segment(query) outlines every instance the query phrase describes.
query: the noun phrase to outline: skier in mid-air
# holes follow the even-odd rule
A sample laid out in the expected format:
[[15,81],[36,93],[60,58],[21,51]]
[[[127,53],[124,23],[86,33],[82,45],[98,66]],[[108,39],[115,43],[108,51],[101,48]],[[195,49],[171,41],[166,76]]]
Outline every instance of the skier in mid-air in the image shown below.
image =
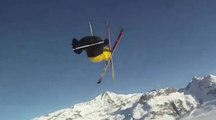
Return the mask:
[[112,57],[119,43],[122,38],[124,32],[122,28],[113,46],[111,46],[110,38],[109,26],[107,32],[108,33],[107,35],[109,39],[104,39],[104,40],[97,36],[94,36],[92,30],[91,26],[90,24],[90,28],[92,36],[88,36],[84,37],[79,40],[78,41],[75,37],[72,41],[72,47],[73,51],[77,54],[81,54],[83,52],[81,51],[86,51],[88,57],[90,61],[95,63],[103,61],[105,61],[105,65],[101,73],[97,83],[100,84],[104,78],[107,70],[109,66],[110,66],[112,73],[112,78],[114,81],[114,70]]
[[77,54],[81,54],[83,50],[85,50],[90,61],[96,63],[94,62],[109,61],[111,59],[112,55],[109,45],[109,40],[107,39],[102,40],[100,37],[96,36],[87,36],[82,38],[78,41],[75,37],[72,41],[72,47],[73,51]]

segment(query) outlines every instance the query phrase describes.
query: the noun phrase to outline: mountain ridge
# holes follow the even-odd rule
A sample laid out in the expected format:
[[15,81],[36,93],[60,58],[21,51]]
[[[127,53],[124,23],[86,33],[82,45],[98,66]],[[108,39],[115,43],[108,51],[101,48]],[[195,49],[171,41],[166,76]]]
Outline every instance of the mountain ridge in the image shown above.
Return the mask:
[[48,115],[35,118],[32,120],[75,120],[73,119],[80,120],[137,120],[135,119],[144,120],[154,119],[157,120],[174,120],[182,118],[186,116],[189,116],[191,112],[200,106],[207,102],[214,100],[216,97],[216,76],[212,75],[209,75],[204,77],[193,77],[187,86],[178,90],[174,88],[169,88],[169,87],[161,89],[156,89],[149,91],[145,93],[137,93],[125,95],[123,94],[118,94],[108,91],[103,92],[92,100],[85,102],[77,104],[69,108],[64,109],[48,114]]

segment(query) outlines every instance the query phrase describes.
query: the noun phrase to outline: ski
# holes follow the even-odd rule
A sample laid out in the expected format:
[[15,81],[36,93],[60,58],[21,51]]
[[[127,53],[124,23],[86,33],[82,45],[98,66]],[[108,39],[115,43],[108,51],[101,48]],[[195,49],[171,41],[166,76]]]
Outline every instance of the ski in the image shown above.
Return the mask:
[[[114,54],[117,47],[119,43],[123,36],[123,32],[124,33],[122,28],[113,46],[111,52],[112,50],[112,56],[113,58],[113,54]],[[98,80],[97,84],[100,84],[104,78],[108,67],[110,64],[112,60],[112,59],[108,61],[105,66],[104,69],[103,69],[101,74]]]
[[[110,51],[112,48],[111,39],[111,35],[110,26],[108,22],[107,23],[107,36],[109,40],[109,45]],[[116,79],[115,78],[114,65],[112,57],[110,63],[112,77],[112,80]]]

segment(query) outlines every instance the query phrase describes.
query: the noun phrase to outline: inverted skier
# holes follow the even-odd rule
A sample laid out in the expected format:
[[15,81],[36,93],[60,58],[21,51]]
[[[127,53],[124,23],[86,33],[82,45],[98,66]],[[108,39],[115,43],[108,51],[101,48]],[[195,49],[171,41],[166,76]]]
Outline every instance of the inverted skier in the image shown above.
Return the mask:
[[73,51],[77,54],[81,54],[83,50],[86,51],[88,57],[91,62],[95,63],[103,61],[107,61],[107,62],[111,59],[112,55],[109,45],[109,40],[107,39],[102,40],[100,37],[96,36],[87,36],[82,38],[78,41],[75,37],[72,41],[72,47]]

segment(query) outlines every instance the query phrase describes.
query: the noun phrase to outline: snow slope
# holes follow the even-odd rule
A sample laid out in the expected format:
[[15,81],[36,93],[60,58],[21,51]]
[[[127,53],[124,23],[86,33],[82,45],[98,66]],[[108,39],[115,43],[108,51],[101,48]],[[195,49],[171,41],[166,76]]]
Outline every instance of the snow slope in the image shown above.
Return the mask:
[[215,112],[216,114],[216,76],[210,75],[204,77],[194,77],[190,83],[184,88],[177,90],[174,88],[168,88],[153,90],[142,94],[142,93],[124,95],[111,92],[105,92],[101,94],[94,99],[90,101],[78,104],[71,107],[51,113],[47,115],[35,118],[32,120],[174,120],[178,119],[185,120],[200,120],[206,119],[210,120],[216,117]]
[[215,100],[205,103],[202,105],[193,110],[189,115],[181,119],[182,120],[215,120],[216,118],[216,100]]

